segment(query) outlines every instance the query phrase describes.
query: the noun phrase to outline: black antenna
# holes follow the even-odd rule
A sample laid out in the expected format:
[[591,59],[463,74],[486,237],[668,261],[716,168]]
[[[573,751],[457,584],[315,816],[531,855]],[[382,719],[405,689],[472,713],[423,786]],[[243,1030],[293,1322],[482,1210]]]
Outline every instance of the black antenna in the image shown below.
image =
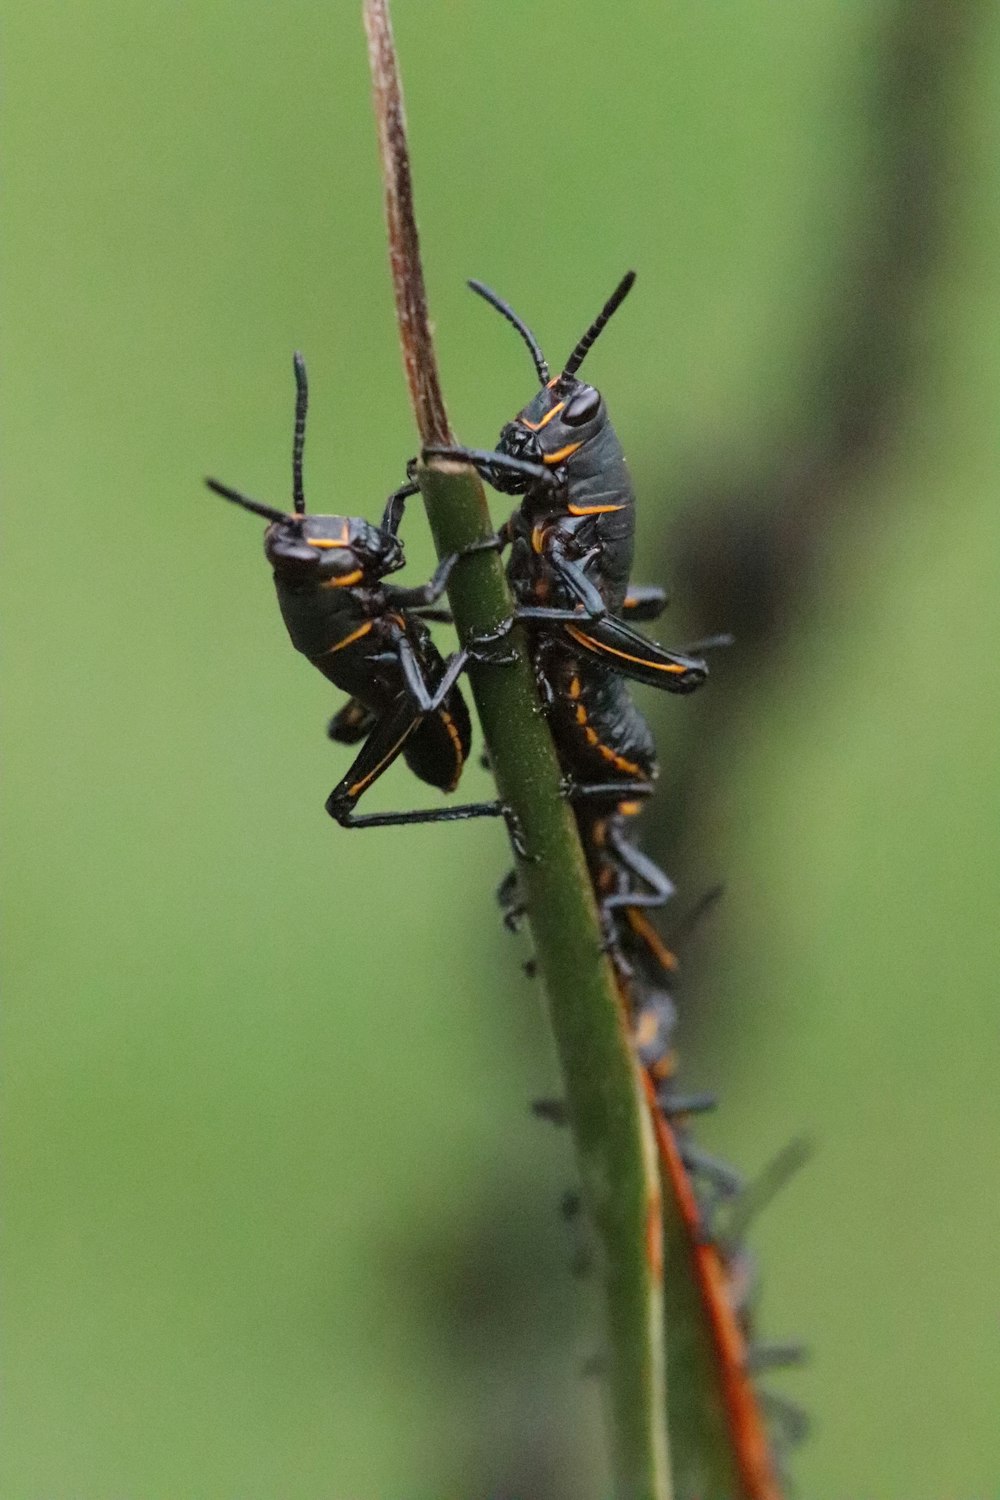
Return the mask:
[[467,284],[474,292],[482,297],[499,312],[520,333],[530,352],[541,384],[545,385],[549,379],[549,368],[537,340],[532,332],[507,303],[493,290],[478,280],[470,279]]
[[295,419],[293,445],[293,500],[294,510],[297,515],[305,515],[305,503],[303,485],[303,456],[306,418],[308,406],[308,385],[305,363],[302,354],[296,351],[293,355],[293,364],[296,386]]
[[635,280],[636,273],[630,269],[622,279],[596,318],[579,341],[570,355],[560,376],[563,381],[571,379],[575,374],[589,350],[611,317],[628,294]]
[[287,523],[296,520],[285,512],[256,501],[212,478],[206,478],[205,482],[208,488],[218,495],[272,522]]

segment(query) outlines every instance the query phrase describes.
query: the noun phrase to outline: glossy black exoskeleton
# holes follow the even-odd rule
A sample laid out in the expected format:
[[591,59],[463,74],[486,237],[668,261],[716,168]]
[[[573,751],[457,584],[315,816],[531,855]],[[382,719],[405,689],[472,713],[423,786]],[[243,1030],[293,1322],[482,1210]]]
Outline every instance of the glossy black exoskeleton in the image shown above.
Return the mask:
[[268,520],[264,551],[272,566],[279,605],[292,643],[329,681],[352,696],[330,723],[330,737],[347,744],[365,740],[352,766],[327,798],[327,812],[345,827],[451,820],[503,813],[500,803],[478,803],[401,813],[356,815],[353,809],[361,796],[400,754],[419,779],[448,793],[456,787],[469,751],[472,724],[457,681],[470,653],[459,651],[445,661],[433,643],[425,619],[438,617],[435,607],[457,558],[444,558],[427,585],[406,589],[385,581],[405,563],[397,531],[405,498],[417,490],[410,483],[390,495],[380,527],[358,517],[306,514],[302,480],[302,464],[307,398],[305,364],[297,354],[294,363],[297,390],[293,469],[293,512],[287,513],[251,499],[214,479],[205,481],[215,493]]
[[495,451],[428,445],[424,456],[449,458],[471,463],[488,483],[505,493],[524,495],[521,505],[500,532],[501,542],[512,544],[507,574],[517,601],[516,618],[535,623],[540,634],[597,658],[618,674],[683,694],[703,683],[708,671],[703,658],[663,647],[634,630],[621,616],[631,612],[636,619],[654,619],[666,601],[661,589],[628,589],[634,549],[635,503],[633,487],[621,445],[599,390],[576,377],[583,359],[632,286],[635,274],[629,271],[575,347],[560,374],[552,378],[534,334],[500,296],[478,282],[469,283],[517,329],[530,350],[541,386],[536,395],[503,429]]

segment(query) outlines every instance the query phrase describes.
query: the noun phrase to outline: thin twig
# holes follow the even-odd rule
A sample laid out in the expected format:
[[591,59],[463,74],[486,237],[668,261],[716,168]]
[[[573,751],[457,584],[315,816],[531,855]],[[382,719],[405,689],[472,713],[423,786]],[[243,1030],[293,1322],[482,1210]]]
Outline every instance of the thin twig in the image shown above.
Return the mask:
[[430,329],[426,293],[414,209],[404,106],[388,4],[365,2],[364,11],[383,176],[391,270],[405,370],[418,430],[423,444],[446,444],[452,441]]

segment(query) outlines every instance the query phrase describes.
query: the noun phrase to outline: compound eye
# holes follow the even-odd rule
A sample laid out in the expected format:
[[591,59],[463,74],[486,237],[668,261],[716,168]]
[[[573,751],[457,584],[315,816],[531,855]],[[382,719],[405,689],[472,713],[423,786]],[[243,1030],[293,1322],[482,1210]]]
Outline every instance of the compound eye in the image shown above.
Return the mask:
[[592,419],[597,414],[601,400],[600,392],[591,387],[583,387],[569,401],[562,414],[562,422],[572,426],[581,425]]
[[276,568],[307,572],[318,567],[319,554],[305,542],[300,529],[283,522],[271,524],[265,535],[265,554]]

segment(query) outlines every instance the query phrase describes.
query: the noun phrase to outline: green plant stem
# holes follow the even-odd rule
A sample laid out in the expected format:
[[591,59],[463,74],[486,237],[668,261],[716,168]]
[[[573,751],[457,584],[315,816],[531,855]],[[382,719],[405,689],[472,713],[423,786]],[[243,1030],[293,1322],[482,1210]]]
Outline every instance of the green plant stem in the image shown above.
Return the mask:
[[[500,796],[516,818],[530,857],[518,863],[563,1077],[567,1108],[579,1162],[584,1200],[594,1223],[599,1249],[598,1275],[605,1294],[606,1334],[603,1371],[608,1398],[612,1464],[617,1500],[671,1500],[667,1437],[662,1282],[662,1219],[658,1168],[648,1118],[642,1104],[618,986],[603,947],[603,936],[572,809],[561,793],[559,765],[519,629],[510,636],[518,658],[513,665],[473,664],[469,676]],[[387,0],[365,0],[364,10],[385,189],[389,252],[405,371],[422,444],[448,442],[450,435],[430,332],[414,212],[404,113]],[[468,467],[440,463],[420,470],[419,479],[439,557],[489,537],[493,530],[481,482]],[[465,642],[494,630],[513,608],[500,557],[493,551],[462,558],[452,574],[448,595],[460,640]]]
[[[586,1202],[597,1231],[608,1324],[605,1369],[610,1408],[614,1468],[618,1494],[633,1500],[669,1496],[659,1240],[661,1220],[658,1168],[648,1120],[637,1090],[635,1070],[615,975],[603,949],[603,936],[572,809],[561,794],[559,766],[526,654],[520,649],[515,665],[472,664],[469,675],[499,793],[516,817],[530,857],[518,861],[540,973],[544,982]],[[437,464],[420,472],[420,482],[439,555],[444,555],[490,535],[492,529],[481,484],[472,470]],[[453,573],[449,598],[461,640],[488,632],[510,614],[512,606],[503,572],[495,553],[465,558]]]

